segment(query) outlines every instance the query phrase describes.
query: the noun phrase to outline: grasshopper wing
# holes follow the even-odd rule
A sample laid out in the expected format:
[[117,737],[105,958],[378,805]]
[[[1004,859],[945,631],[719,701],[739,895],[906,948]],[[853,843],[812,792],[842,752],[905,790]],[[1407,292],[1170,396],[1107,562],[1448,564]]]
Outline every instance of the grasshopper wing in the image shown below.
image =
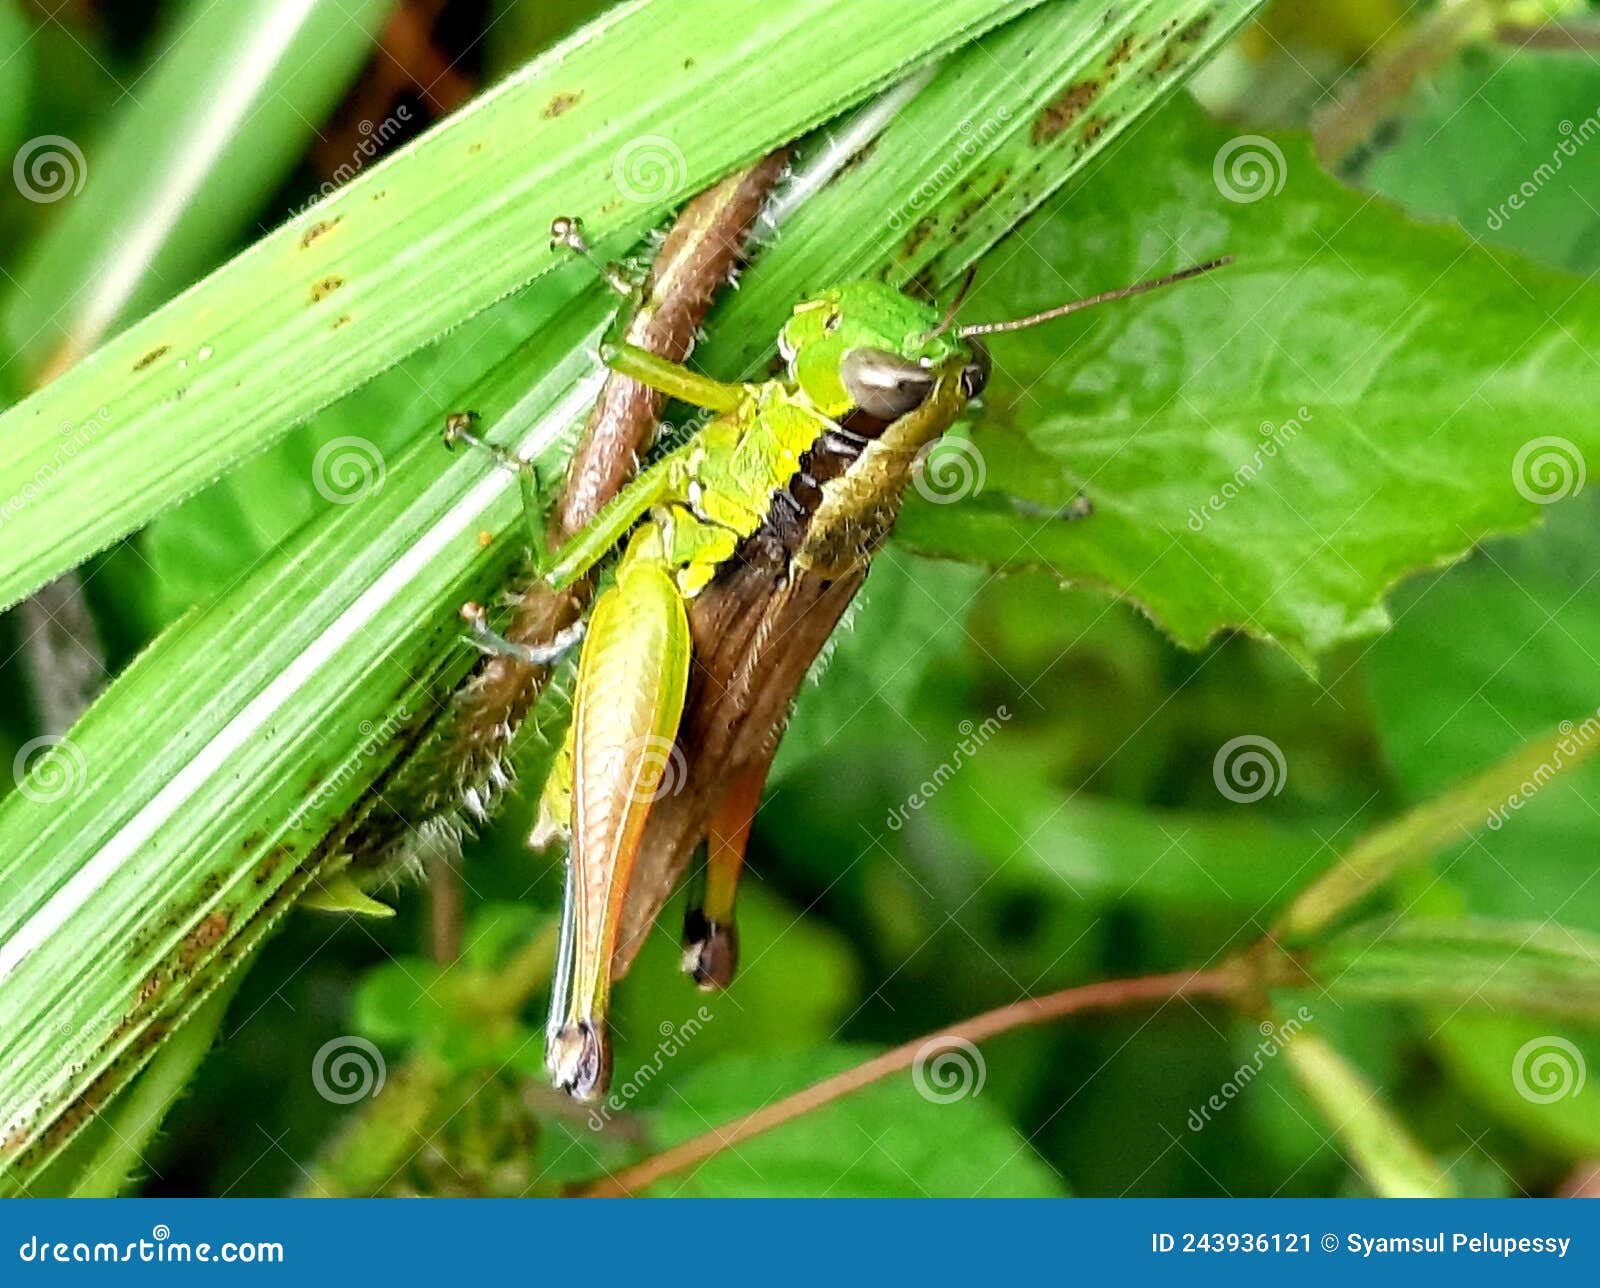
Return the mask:
[[691,638],[683,599],[659,557],[659,536],[649,525],[640,531],[620,566],[617,581],[595,606],[579,668],[572,729],[572,848],[561,976],[552,1009],[548,1056],[557,1083],[581,1099],[604,1093],[610,1069],[605,1019],[612,974],[612,960],[637,853],[647,817],[656,801],[682,787],[684,761],[675,741],[688,679]]

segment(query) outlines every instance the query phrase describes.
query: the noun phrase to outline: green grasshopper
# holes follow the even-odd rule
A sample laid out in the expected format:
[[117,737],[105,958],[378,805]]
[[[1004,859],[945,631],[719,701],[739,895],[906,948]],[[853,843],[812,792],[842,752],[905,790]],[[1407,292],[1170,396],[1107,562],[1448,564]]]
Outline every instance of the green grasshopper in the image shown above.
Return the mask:
[[[799,303],[777,338],[786,376],[757,383],[723,383],[629,345],[606,343],[600,355],[609,368],[714,415],[693,437],[648,467],[546,564],[541,575],[555,590],[575,585],[627,539],[613,582],[593,607],[578,666],[571,726],[542,797],[532,845],[570,844],[561,936],[547,1037],[547,1062],[555,1083],[579,1100],[604,1094],[611,1070],[606,1015],[625,907],[646,824],[673,766],[691,668],[690,604],[756,541],[780,542],[788,562],[780,577],[832,579],[864,569],[889,533],[920,454],[955,422],[988,381],[991,360],[976,336],[1029,326],[1198,275],[1228,261],[1220,260],[1012,321],[953,328],[953,318],[871,279],[837,286]],[[703,987],[729,983],[735,963],[734,899],[744,848],[770,760],[770,751],[723,787],[710,826],[703,889],[685,924],[685,965]],[[586,252],[576,220],[561,219],[553,227],[554,239]],[[475,624],[484,647],[508,647],[480,622]],[[571,640],[560,640],[535,660],[546,661]]]

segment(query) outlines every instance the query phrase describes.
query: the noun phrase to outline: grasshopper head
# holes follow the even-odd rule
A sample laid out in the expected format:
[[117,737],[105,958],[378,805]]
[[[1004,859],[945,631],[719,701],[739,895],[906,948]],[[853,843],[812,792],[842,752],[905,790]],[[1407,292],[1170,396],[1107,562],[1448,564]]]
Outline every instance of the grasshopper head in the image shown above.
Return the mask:
[[799,304],[780,335],[779,346],[795,384],[821,413],[837,418],[856,408],[885,421],[894,420],[918,408],[933,390],[936,370],[954,359],[964,359],[963,384],[968,398],[978,395],[987,379],[990,364],[981,346],[941,328],[939,312],[877,281],[860,281],[836,287]]

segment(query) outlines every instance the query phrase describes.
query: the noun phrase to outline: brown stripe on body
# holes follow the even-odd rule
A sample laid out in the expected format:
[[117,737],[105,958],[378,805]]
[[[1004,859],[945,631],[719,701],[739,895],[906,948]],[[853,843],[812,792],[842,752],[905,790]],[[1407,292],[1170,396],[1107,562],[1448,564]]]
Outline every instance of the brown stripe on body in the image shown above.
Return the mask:
[[802,542],[811,519],[822,502],[826,484],[845,475],[871,443],[886,427],[888,423],[858,410],[850,413],[837,430],[828,430],[802,455],[796,473],[785,487],[773,490],[763,525],[743,540],[733,559],[739,564],[781,572]]

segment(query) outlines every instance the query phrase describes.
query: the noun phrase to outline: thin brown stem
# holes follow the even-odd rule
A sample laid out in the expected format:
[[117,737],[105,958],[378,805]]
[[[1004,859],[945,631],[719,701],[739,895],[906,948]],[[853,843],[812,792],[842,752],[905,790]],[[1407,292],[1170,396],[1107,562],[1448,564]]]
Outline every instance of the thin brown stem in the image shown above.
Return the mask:
[[427,885],[429,957],[436,963],[447,966],[460,955],[464,907],[461,877],[450,855],[434,849],[425,860]]
[[926,1059],[944,1045],[979,1043],[1011,1030],[1053,1021],[1075,1014],[1162,1003],[1178,997],[1226,997],[1246,986],[1248,975],[1226,966],[1210,971],[1185,971],[1084,985],[1008,1004],[913,1040],[731,1122],[573,1191],[577,1197],[618,1197],[638,1193],[666,1177],[696,1165],[755,1136],[792,1121]]
[[1600,1198],[1600,1160],[1591,1157],[1579,1161],[1564,1180],[1557,1191],[1557,1196],[1565,1198]]
[[1518,50],[1530,49],[1569,52],[1589,52],[1600,51],[1600,26],[1590,20],[1571,23],[1552,22],[1536,27],[1519,24],[1501,24],[1495,31],[1495,41],[1514,47]]

